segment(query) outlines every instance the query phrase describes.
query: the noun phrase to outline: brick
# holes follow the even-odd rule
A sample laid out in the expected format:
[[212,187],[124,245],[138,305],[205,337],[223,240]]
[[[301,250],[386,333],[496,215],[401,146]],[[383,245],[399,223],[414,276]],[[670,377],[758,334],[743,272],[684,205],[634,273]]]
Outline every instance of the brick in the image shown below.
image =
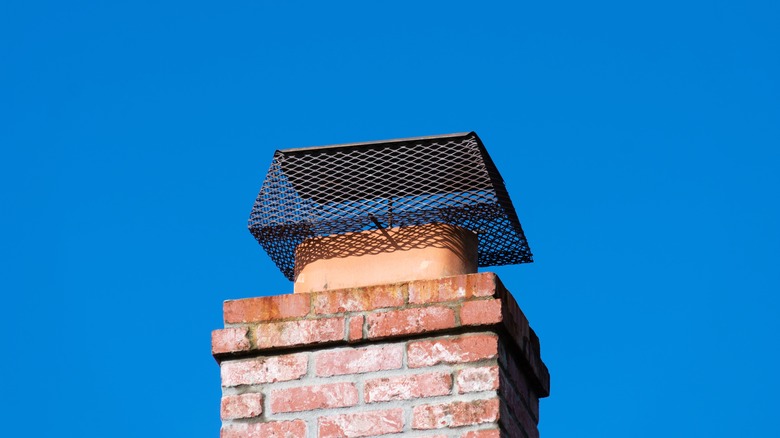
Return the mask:
[[402,432],[404,426],[403,411],[401,408],[339,415],[318,418],[318,438],[339,438],[343,437],[352,438],[382,435],[386,434]]
[[538,423],[539,419],[539,398],[537,394],[532,390],[528,397],[529,401],[529,409],[532,416],[534,420]]
[[308,365],[308,355],[303,353],[270,357],[263,357],[246,360],[226,361],[221,364],[221,372],[222,386],[227,387],[242,385],[251,385],[294,380],[298,379],[307,373]]
[[367,311],[384,308],[400,307],[404,305],[405,298],[403,288],[399,285],[379,285],[354,289],[314,293],[312,295],[312,301],[313,309],[315,314],[334,314],[348,312]]
[[299,318],[308,315],[310,308],[310,297],[306,294],[287,294],[285,295],[271,296],[225,301],[223,305],[224,323],[229,324],[272,321],[293,318]]
[[500,438],[500,429],[489,429],[485,430],[473,431],[467,432],[462,435],[461,434],[461,438]]
[[408,291],[410,304],[425,304],[442,302],[467,300],[476,297],[486,297],[495,295],[496,285],[496,276],[492,273],[482,273],[478,274],[462,275],[427,281],[418,281],[409,283]]
[[531,413],[527,405],[527,398],[523,397],[516,392],[514,387],[502,379],[499,391],[499,394],[503,401],[502,407],[506,408],[511,413],[514,420],[521,425],[526,432],[530,432],[536,429],[536,422]]
[[245,394],[224,396],[221,401],[221,417],[223,420],[258,417],[262,414],[263,401],[262,394],[256,393],[247,393]]
[[262,423],[236,423],[224,425],[221,430],[220,438],[306,438],[307,432],[306,423],[301,420],[295,420],[293,421],[281,421]]
[[500,420],[499,420],[501,428],[505,430],[508,436],[516,437],[539,438],[538,430],[535,426],[530,430],[526,430],[517,419],[512,416],[505,403],[502,403],[500,407]]
[[550,378],[548,369],[541,359],[539,342],[538,338],[529,325],[526,317],[518,306],[514,297],[505,290],[501,290],[501,297],[504,301],[503,310],[503,324],[510,336],[514,341],[522,354],[517,358],[524,357],[531,370],[528,374],[529,378],[535,382],[540,396],[545,397],[549,395],[550,385]]
[[255,328],[255,344],[257,349],[265,349],[277,347],[289,347],[344,340],[345,336],[345,318],[328,318],[260,324]]
[[499,386],[499,371],[498,366],[492,366],[490,367],[482,367],[466,368],[459,371],[457,375],[458,391],[460,394],[472,392],[489,391],[497,390]]
[[416,398],[439,396],[450,394],[452,386],[452,376],[448,373],[429,373],[425,374],[410,375],[373,379],[365,381],[364,397],[366,403],[378,402],[396,400],[404,400]]
[[359,348],[349,348],[330,350],[318,353],[315,357],[315,367],[317,376],[323,377],[339,375],[363,373],[384,370],[398,369],[402,368],[403,350],[403,345],[384,345]]
[[349,322],[349,330],[348,341],[354,341],[361,340],[363,337],[363,327],[365,318],[362,314],[357,316],[350,317]]
[[483,335],[468,335],[412,342],[408,343],[407,352],[408,367],[415,368],[436,365],[442,363],[447,363],[451,364],[472,362],[487,359],[491,359],[497,357],[497,336],[493,334],[485,334]]
[[480,300],[465,302],[461,305],[460,313],[461,325],[466,326],[499,324],[502,320],[502,305],[500,299],[492,299],[490,300]]
[[413,412],[412,429],[434,429],[446,427],[457,427],[494,422],[498,421],[499,417],[499,402],[498,398],[483,400],[477,400],[466,402],[459,401],[445,404],[427,405],[421,405],[413,408]]
[[369,314],[367,318],[368,324],[368,338],[372,339],[403,335],[422,333],[451,328],[455,328],[455,315],[452,309],[444,307],[428,307],[424,308],[415,308]]
[[506,347],[502,341],[499,346],[500,380],[502,380],[501,387],[511,385],[523,401],[528,406],[530,414],[534,420],[538,421],[539,417],[538,404],[538,396],[529,381],[528,376],[520,367],[516,357],[511,352],[507,351]]
[[248,336],[248,327],[235,327],[212,331],[211,339],[212,343],[212,355],[235,352],[246,351],[250,349],[250,342]]
[[296,412],[321,409],[347,407],[356,405],[358,402],[358,392],[354,383],[338,383],[279,389],[273,390],[271,394],[271,401],[270,405],[272,413]]
[[522,396],[526,397],[532,389],[528,380],[528,379],[519,366],[523,362],[518,362],[514,354],[506,348],[504,340],[499,344],[499,359],[498,361],[502,368],[502,372],[505,378],[512,382]]

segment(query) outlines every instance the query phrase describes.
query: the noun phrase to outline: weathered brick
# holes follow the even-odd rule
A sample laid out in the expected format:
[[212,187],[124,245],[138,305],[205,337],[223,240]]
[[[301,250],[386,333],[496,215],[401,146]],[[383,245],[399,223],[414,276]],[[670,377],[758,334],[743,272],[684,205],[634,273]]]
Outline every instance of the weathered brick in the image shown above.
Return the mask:
[[353,406],[358,403],[358,392],[354,383],[342,382],[344,383],[337,383],[279,389],[273,390],[271,394],[271,412],[276,413],[306,411],[310,410]]
[[500,438],[500,429],[489,429],[485,430],[473,431],[467,432],[462,435],[461,434],[461,438]]
[[461,325],[467,326],[480,325],[488,325],[497,324],[502,321],[502,305],[500,299],[492,299],[490,300],[480,300],[465,302],[461,305],[460,313]]
[[342,316],[338,318],[328,318],[261,324],[255,328],[255,346],[260,349],[296,346],[344,340],[345,336],[345,320]]
[[460,394],[471,392],[475,392],[497,390],[499,386],[499,371],[498,366],[491,366],[489,367],[482,367],[466,368],[459,371],[457,375],[458,391]]
[[244,394],[224,396],[221,401],[221,417],[223,420],[258,417],[262,414],[263,401],[262,394],[256,393],[248,393]]
[[358,348],[344,348],[325,351],[318,353],[315,357],[315,367],[317,376],[323,377],[337,375],[364,373],[383,370],[398,369],[402,368],[403,350],[403,345],[383,345]]
[[352,438],[382,435],[401,432],[404,426],[403,413],[402,408],[366,412],[345,414],[325,417],[320,417],[318,421],[318,433],[319,438],[339,438],[343,437]]
[[250,349],[250,342],[248,336],[248,327],[231,327],[233,328],[228,328],[212,331],[212,354],[217,354],[235,352],[246,351]]
[[399,307],[404,305],[405,296],[404,298],[403,288],[399,285],[380,285],[344,290],[315,293],[311,294],[312,298],[313,309],[315,314],[333,314],[346,312],[367,311],[383,308]]
[[497,354],[497,336],[493,334],[483,334],[481,335],[467,335],[429,340],[410,342],[407,348],[407,355],[408,367],[413,368],[431,366],[441,363],[463,363],[495,358]]
[[306,353],[300,353],[270,357],[263,357],[244,360],[226,361],[221,364],[221,372],[222,386],[227,387],[242,385],[250,385],[293,380],[298,379],[307,373],[308,357]]
[[291,318],[299,318],[307,315],[310,310],[310,297],[306,294],[287,294],[282,295],[252,298],[225,301],[223,305],[224,320],[226,324],[272,321]]
[[350,317],[349,322],[349,332],[348,339],[351,341],[355,341],[363,339],[363,326],[365,318],[363,315],[358,315]]
[[372,379],[365,382],[364,397],[366,403],[427,397],[446,395],[451,392],[452,384],[452,376],[448,373],[440,373],[433,373],[398,376],[393,377]]
[[[546,370],[538,357],[538,341],[520,310],[508,308],[517,305],[492,273],[433,280],[295,295],[290,298],[270,297],[226,303],[227,329],[212,332],[212,351],[222,363],[222,376],[226,394],[222,399],[223,438],[276,437],[353,437],[417,435],[432,438],[498,438],[502,432],[508,436],[538,437],[538,393],[546,395],[543,378]],[[233,353],[279,348],[313,345],[316,351],[263,358],[237,358]],[[308,305],[287,307],[280,305],[287,300],[306,302],[308,297]],[[363,341],[399,337],[385,345]],[[298,380],[292,388],[290,383],[265,387],[266,383]],[[362,373],[376,373],[363,376],[336,377]],[[499,339],[496,330],[509,335]],[[449,329],[462,327],[456,334]],[[309,360],[314,370],[306,369]],[[381,370],[398,370],[380,374]],[[525,362],[536,359],[530,366]]]
[[280,421],[261,423],[235,423],[224,425],[221,430],[221,438],[306,438],[307,432],[306,423],[301,420],[295,420],[293,421]]
[[413,416],[412,425],[413,429],[434,429],[446,427],[459,427],[469,425],[488,423],[497,421],[499,417],[499,402],[498,398],[483,400],[477,400],[466,402],[458,401],[450,403],[430,405],[421,405],[413,408]]
[[477,274],[463,275],[450,277],[427,281],[418,281],[409,283],[408,291],[410,304],[423,304],[452,301],[460,301],[474,297],[485,297],[494,295],[496,286],[496,276],[492,273],[481,273]]
[[378,313],[369,314],[367,318],[368,324],[368,339],[374,339],[402,335],[415,334],[451,328],[455,328],[455,315],[452,309],[444,307],[426,307],[424,308],[414,308]]

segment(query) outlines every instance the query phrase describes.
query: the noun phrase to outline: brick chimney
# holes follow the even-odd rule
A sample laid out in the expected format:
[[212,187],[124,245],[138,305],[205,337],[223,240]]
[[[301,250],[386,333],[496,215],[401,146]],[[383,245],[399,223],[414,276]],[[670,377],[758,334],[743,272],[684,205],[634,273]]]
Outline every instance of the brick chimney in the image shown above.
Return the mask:
[[294,293],[226,301],[223,305],[225,328],[212,332],[212,353],[220,365],[223,394],[221,405],[222,438],[276,437],[358,437],[384,436],[484,438],[488,437],[538,437],[539,399],[549,394],[549,374],[540,356],[539,342],[519,306],[494,273],[477,273],[477,266],[529,262],[532,256],[499,174],[475,133],[369,143],[277,151],[250,218],[250,230],[294,286]]

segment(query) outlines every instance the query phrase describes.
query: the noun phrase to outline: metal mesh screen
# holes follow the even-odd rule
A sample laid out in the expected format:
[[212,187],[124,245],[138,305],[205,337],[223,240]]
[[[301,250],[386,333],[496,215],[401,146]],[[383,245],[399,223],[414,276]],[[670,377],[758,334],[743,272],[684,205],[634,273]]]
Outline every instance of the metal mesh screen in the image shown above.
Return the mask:
[[277,151],[252,210],[249,221],[249,230],[288,279],[295,280],[295,248],[309,238],[375,229],[441,223],[455,225],[476,232],[478,239],[478,266],[489,266],[532,262],[532,254],[501,177],[477,135],[472,133],[368,143]]

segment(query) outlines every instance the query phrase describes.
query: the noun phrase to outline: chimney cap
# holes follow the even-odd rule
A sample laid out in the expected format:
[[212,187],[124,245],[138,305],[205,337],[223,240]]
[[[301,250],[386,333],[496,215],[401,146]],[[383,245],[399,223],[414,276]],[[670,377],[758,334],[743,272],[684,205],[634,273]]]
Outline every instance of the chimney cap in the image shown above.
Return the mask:
[[283,149],[276,151],[287,154],[312,151],[328,150],[342,148],[347,148],[359,146],[364,146],[379,145],[388,146],[400,143],[421,142],[433,140],[442,140],[450,138],[461,138],[475,133],[462,132],[464,133],[456,133],[431,136],[424,136],[403,138],[365,142],[347,143],[330,145]]
[[478,240],[478,266],[490,266],[532,262],[532,254],[502,179],[476,132],[443,135],[281,150],[277,150],[250,215],[249,230],[288,279],[294,280],[295,248],[305,240],[317,237],[391,227],[400,227],[439,223],[455,225],[476,232]]

